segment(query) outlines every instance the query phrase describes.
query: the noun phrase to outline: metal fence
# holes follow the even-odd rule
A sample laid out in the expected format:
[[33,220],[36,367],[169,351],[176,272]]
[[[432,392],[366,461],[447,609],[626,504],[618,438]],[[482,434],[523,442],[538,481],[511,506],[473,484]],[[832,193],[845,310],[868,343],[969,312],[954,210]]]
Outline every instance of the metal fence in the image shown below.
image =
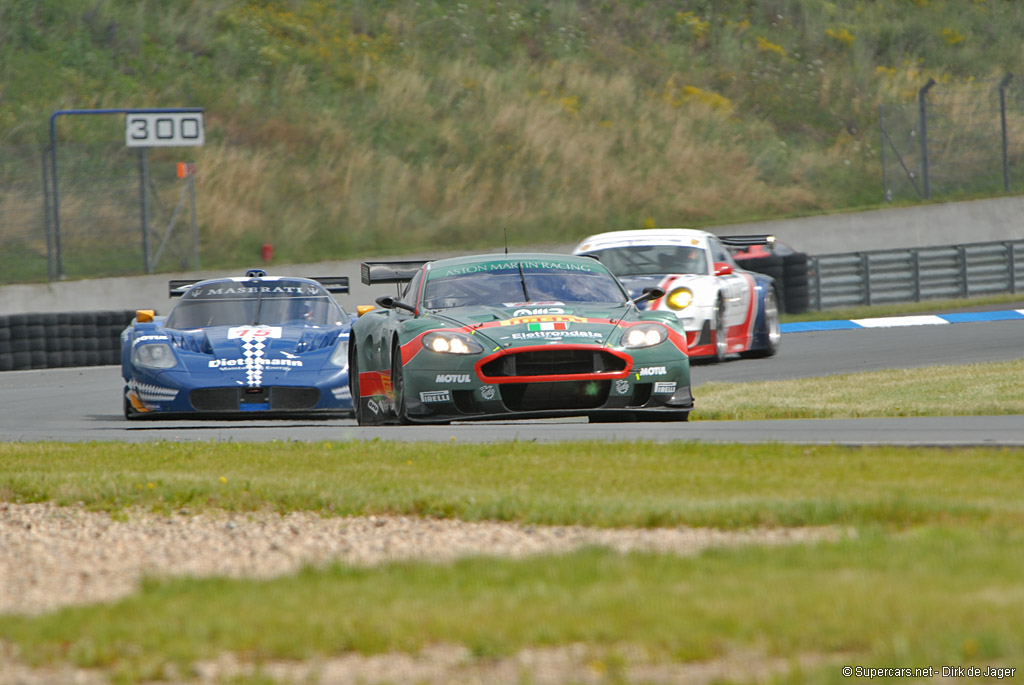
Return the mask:
[[974,81],[968,84],[948,85],[929,80],[917,91],[915,101],[903,104],[888,104],[879,106],[883,190],[885,200],[934,198],[943,196],[983,194],[1024,190],[1024,81],[1008,75],[1000,79]]
[[159,270],[181,270],[198,268],[194,183],[191,175],[179,178],[177,161],[182,155],[166,151],[129,148],[122,143],[61,143],[57,148],[58,183],[55,188],[51,149],[47,146],[9,146],[0,148],[0,283],[22,283],[149,273]]
[[823,255],[809,258],[810,308],[817,310],[851,306],[921,301],[940,298],[958,298],[1016,292],[1024,288],[1024,240]]

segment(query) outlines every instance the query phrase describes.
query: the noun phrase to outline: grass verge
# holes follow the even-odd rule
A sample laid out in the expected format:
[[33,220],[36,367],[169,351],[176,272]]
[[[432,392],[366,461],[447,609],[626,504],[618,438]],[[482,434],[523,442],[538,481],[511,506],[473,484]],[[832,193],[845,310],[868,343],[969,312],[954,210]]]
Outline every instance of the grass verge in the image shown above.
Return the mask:
[[739,383],[710,382],[695,388],[696,408],[692,415],[693,420],[817,418],[1024,414],[1024,396],[1020,391],[1020,379],[1024,373],[1024,359],[1013,361],[889,370],[801,379]]
[[134,505],[163,512],[217,508],[235,511],[313,511],[331,515],[363,515],[383,513],[594,526],[648,526],[685,525],[736,528],[764,525],[910,525],[954,519],[962,521],[1021,520],[1024,506],[1018,485],[1024,449],[963,449],[846,448],[833,446],[733,445],[574,442],[549,445],[516,442],[491,445],[370,442],[334,443],[219,444],[0,444],[0,498],[11,501],[52,501],[114,511]]

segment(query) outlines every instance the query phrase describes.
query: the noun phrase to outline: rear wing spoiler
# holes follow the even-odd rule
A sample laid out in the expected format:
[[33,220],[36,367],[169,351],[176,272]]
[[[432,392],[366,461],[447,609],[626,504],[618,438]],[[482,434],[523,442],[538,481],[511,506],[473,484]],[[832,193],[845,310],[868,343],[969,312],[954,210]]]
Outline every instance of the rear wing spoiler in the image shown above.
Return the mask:
[[415,260],[411,261],[364,262],[361,266],[361,279],[363,284],[370,285],[389,283],[402,283],[411,280],[424,264],[433,260]]
[[330,293],[339,294],[345,294],[349,293],[349,278],[346,276],[341,276],[337,277],[312,277],[312,279],[324,286]]
[[[321,284],[329,292],[333,294],[345,294],[349,293],[349,278],[346,276],[331,276],[329,277],[312,277],[308,280],[313,280]],[[169,297],[181,297],[188,289],[188,287],[206,279],[193,279],[189,280],[173,280],[169,281]],[[265,272],[261,275],[265,276]]]
[[725,246],[738,248],[747,247],[755,245],[770,245],[774,243],[776,239],[775,235],[765,234],[753,234],[749,235],[718,236],[719,241]]
[[190,280],[173,280],[169,281],[169,297],[181,297],[191,285],[197,283],[202,279],[194,279]]

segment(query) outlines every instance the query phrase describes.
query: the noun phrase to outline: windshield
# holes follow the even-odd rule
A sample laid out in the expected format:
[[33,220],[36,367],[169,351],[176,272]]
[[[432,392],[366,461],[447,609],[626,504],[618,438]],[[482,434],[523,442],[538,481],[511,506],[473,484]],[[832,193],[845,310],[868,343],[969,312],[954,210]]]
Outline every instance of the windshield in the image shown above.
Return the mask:
[[603,303],[624,304],[627,298],[619,283],[599,265],[567,263],[577,270],[536,266],[545,262],[510,260],[498,263],[451,267],[429,275],[424,294],[423,303],[426,308],[437,309],[467,306],[507,306],[514,303],[535,302],[585,303]]
[[637,245],[611,248],[588,252],[594,255],[618,277],[645,275],[688,274],[709,274],[708,265],[704,249],[700,247],[676,245]]
[[184,298],[168,315],[165,327],[177,329],[194,329],[208,327],[262,324],[269,325],[336,325],[344,322],[345,314],[329,294],[318,286],[299,282],[252,285],[232,282],[196,286],[185,294]]

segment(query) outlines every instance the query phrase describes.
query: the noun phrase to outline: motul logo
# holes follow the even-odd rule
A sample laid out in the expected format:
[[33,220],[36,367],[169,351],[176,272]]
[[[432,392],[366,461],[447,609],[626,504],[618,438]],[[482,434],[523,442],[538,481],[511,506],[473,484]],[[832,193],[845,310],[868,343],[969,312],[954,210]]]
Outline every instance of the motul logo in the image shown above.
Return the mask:
[[469,374],[438,374],[436,377],[435,382],[440,383],[469,383],[471,379]]

